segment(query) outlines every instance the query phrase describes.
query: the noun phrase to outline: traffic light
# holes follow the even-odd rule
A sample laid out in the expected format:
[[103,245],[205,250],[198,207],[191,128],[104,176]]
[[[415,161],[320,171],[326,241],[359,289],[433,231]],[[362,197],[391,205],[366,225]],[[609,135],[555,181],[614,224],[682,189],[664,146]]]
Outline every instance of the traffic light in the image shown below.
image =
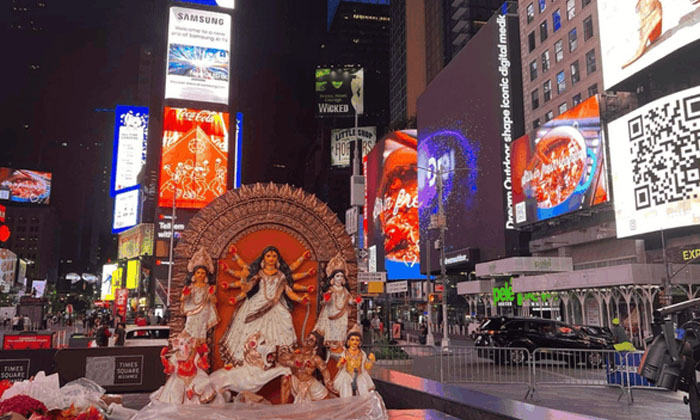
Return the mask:
[[431,304],[440,304],[442,300],[442,294],[440,293],[430,293],[429,295],[428,302]]

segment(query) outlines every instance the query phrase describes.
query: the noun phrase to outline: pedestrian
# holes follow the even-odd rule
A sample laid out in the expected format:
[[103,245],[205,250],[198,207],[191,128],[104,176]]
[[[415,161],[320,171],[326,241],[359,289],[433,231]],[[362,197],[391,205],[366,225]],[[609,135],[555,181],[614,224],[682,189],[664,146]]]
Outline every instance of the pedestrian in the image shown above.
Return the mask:
[[122,322],[120,322],[114,332],[115,338],[114,346],[124,346],[125,342],[126,331],[125,330],[125,324]]
[[95,334],[96,344],[100,347],[107,347],[109,338],[111,334],[107,325],[102,323],[99,317],[96,323],[96,330]]
[[372,320],[371,319],[372,337],[372,341],[376,341],[380,335],[381,321],[376,313],[375,315],[374,313]]
[[625,329],[620,323],[619,318],[614,318],[612,321],[613,326],[612,330],[615,350],[620,351],[633,351],[636,349],[630,341]]

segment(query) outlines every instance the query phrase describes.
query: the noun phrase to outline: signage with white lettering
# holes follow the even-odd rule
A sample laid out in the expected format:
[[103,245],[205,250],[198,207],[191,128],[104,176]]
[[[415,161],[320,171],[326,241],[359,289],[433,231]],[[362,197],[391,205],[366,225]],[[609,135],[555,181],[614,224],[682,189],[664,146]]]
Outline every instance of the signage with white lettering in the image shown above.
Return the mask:
[[320,117],[353,116],[354,114],[363,115],[364,80],[363,69],[355,67],[338,67],[336,68],[320,68],[315,70],[315,84],[317,112],[315,113]]
[[386,272],[359,272],[358,275],[358,281],[363,282],[386,282]]
[[143,382],[144,360],[143,355],[131,355],[129,356],[112,356],[90,357],[86,357],[86,364],[85,377],[93,381],[102,386],[124,386],[141,385]]
[[24,380],[29,378],[30,359],[4,359],[0,361],[0,380],[19,381]]
[[117,192],[139,186],[138,177],[146,161],[147,139],[149,112],[147,107],[122,106],[118,105],[115,110],[114,149],[112,181],[110,193],[114,196]]
[[404,293],[408,291],[408,281],[394,281],[392,282],[388,282],[386,285],[386,293]]

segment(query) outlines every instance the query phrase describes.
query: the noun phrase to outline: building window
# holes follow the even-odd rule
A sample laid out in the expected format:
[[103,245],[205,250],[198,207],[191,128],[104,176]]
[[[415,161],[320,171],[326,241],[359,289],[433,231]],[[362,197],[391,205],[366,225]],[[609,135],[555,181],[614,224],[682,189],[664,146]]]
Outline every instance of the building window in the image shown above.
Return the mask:
[[553,32],[554,32],[558,31],[561,27],[561,18],[560,9],[558,9],[552,14],[553,26]]
[[564,59],[563,58],[563,40],[560,40],[555,43],[554,47],[555,53],[555,62],[559,62]]
[[540,121],[539,119],[535,119],[532,123],[533,130],[536,130],[540,125]]
[[593,23],[592,16],[588,16],[583,22],[584,34],[584,41],[586,41],[593,37]]
[[528,52],[532,52],[535,48],[536,47],[535,34],[533,30],[528,36],[528,45],[529,49]]
[[571,78],[572,86],[579,82],[580,80],[579,64],[578,60],[577,60],[572,63],[570,67],[571,71]]
[[567,103],[565,102],[561,104],[560,104],[558,109],[559,111],[559,116],[567,111]]
[[542,73],[544,73],[548,71],[550,67],[550,54],[548,49],[542,53]]
[[596,95],[598,93],[598,89],[597,84],[594,84],[588,88],[588,97]]
[[538,108],[539,106],[539,98],[538,89],[536,89],[531,92],[532,109],[534,110]]
[[547,80],[543,85],[543,98],[545,103],[549,101],[551,98],[551,91],[552,89],[551,80]]
[[569,32],[568,37],[570,53],[576,50],[577,46],[577,32],[576,27]]
[[540,36],[541,42],[543,42],[547,39],[548,35],[547,21],[545,19],[544,21],[540,23]]
[[530,64],[530,80],[533,81],[537,78],[537,60],[533,60]]
[[582,101],[581,95],[580,93],[573,96],[572,101],[574,107],[581,103]]
[[539,0],[539,12],[541,13],[545,11],[546,7],[546,0]]
[[562,71],[558,73],[556,77],[557,81],[557,93],[560,94],[566,90],[565,73],[566,72]]
[[545,115],[544,120],[545,118],[545,122],[551,121],[553,117],[553,113],[552,111],[548,111]]
[[575,10],[575,0],[567,0],[566,6],[567,8],[567,18],[569,21],[573,19],[574,18],[576,13]]
[[592,0],[582,0],[582,7],[585,7],[590,4]]
[[532,22],[534,19],[534,7],[533,3],[530,3],[527,7],[527,22],[528,24]]
[[594,72],[596,71],[596,63],[595,50],[593,49],[586,53],[586,64],[587,74],[589,75]]

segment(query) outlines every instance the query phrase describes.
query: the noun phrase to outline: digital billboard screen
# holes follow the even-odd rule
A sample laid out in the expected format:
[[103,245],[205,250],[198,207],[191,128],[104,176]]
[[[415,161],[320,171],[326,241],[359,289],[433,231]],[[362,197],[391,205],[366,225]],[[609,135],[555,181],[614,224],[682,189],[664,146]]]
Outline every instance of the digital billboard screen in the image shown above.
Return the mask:
[[112,276],[113,272],[117,270],[117,264],[105,264],[102,269],[101,284],[101,288],[100,299],[104,301],[111,300],[115,300],[112,292]]
[[140,211],[140,190],[138,189],[137,189],[119,193],[115,196],[113,218],[112,233],[119,233],[132,227],[137,225],[139,223]]
[[111,191],[112,197],[119,191],[133,188],[139,186],[138,177],[146,161],[147,141],[149,112],[147,107],[138,107],[117,105],[115,111],[115,121],[114,144],[112,178]]
[[158,205],[164,207],[172,207],[174,198],[176,207],[183,208],[201,208],[226,191],[227,185],[228,152],[229,134],[229,113],[196,109],[165,107]]
[[[421,268],[428,268],[426,246],[430,246],[430,270],[439,270],[439,252],[433,245],[440,236],[438,225],[440,202],[444,207],[446,229],[444,245],[447,267],[474,263],[478,253],[482,260],[501,258],[516,252],[518,248],[516,231],[508,197],[511,185],[509,150],[511,141],[523,134],[519,44],[517,16],[498,14],[488,21],[457,55],[433,80],[418,100],[418,193],[421,248]],[[438,172],[442,175],[443,192],[439,193]]]
[[235,0],[175,0],[180,2],[196,4],[207,6],[219,7],[229,9],[235,9]]
[[318,117],[333,117],[352,116],[356,114],[362,115],[364,107],[364,72],[363,68],[355,67],[329,67],[327,68],[319,68],[315,70],[316,113]]
[[659,99],[641,107],[608,124],[617,236],[621,238],[650,232],[700,224],[700,87],[694,87]]
[[615,0],[613,1],[598,1],[598,13],[603,70],[604,88],[607,90],[680,48],[700,39],[700,3],[689,0],[675,0],[662,2],[658,0]]
[[331,130],[331,139],[330,143],[331,155],[331,166],[336,167],[348,167],[350,163],[351,148],[355,140],[359,137],[362,142],[361,151],[361,156],[366,156],[374,146],[376,142],[376,127],[372,126],[365,127],[336,129]]
[[366,190],[365,217],[367,224],[366,241],[369,248],[376,249],[376,271],[387,271],[387,279],[411,279],[420,278],[419,250],[417,168],[417,145],[416,130],[394,131],[379,141],[365,159],[365,186]]
[[593,96],[577,106],[542,125],[535,133],[521,137],[511,144],[512,201],[515,214],[515,222],[518,226],[538,222],[609,201],[609,185],[606,171],[605,150],[601,128],[598,96]]
[[231,43],[231,16],[223,13],[179,7],[171,7],[168,29],[168,53],[165,98],[229,104],[230,53]]
[[22,203],[43,204],[49,204],[51,189],[52,174],[48,172],[44,172],[22,169],[16,169],[0,167],[0,200]]

